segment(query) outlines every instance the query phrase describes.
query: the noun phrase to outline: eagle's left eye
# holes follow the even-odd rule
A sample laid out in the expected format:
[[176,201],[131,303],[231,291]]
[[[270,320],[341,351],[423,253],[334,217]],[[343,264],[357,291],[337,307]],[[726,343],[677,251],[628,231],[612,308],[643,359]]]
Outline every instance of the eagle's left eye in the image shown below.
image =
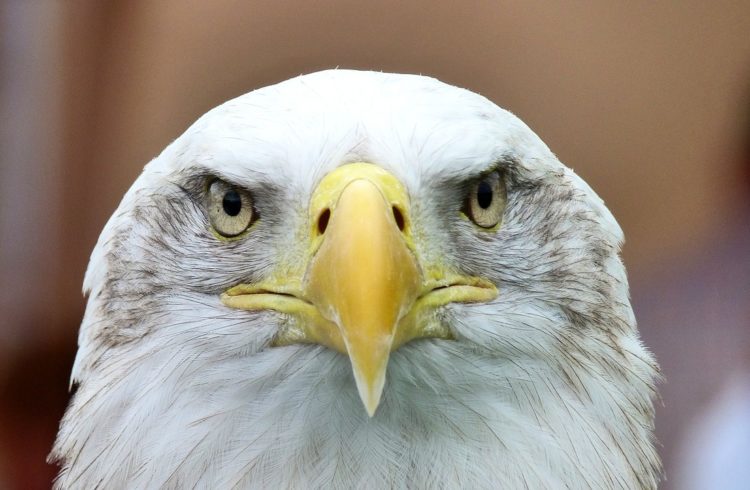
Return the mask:
[[208,201],[207,205],[209,218],[212,226],[220,235],[229,238],[236,237],[246,230],[254,220],[254,214],[251,197],[249,193],[216,178],[208,187]]
[[478,226],[484,228],[493,228],[500,224],[504,211],[507,199],[505,185],[502,174],[498,171],[494,171],[477,179],[471,186],[464,207],[464,213]]

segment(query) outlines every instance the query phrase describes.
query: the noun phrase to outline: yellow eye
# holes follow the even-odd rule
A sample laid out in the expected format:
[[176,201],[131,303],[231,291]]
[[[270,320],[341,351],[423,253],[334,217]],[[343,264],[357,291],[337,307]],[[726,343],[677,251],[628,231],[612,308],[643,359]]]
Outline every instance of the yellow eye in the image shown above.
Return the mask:
[[500,224],[501,222],[507,199],[506,191],[503,177],[499,172],[495,171],[478,179],[471,185],[464,211],[467,216],[478,226],[484,228],[493,228]]
[[255,218],[253,209],[251,196],[246,191],[237,188],[223,181],[217,179],[210,183],[208,190],[208,201],[207,206],[210,223],[220,235],[229,238],[238,236],[248,228]]

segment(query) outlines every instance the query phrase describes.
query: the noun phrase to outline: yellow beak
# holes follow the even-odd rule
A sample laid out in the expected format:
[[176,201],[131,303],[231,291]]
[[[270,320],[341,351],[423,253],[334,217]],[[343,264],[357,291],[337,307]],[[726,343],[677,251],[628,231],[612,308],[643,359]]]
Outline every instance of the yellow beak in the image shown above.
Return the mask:
[[359,393],[369,414],[373,415],[379,403],[385,380],[387,365],[398,322],[411,308],[417,297],[421,280],[420,271],[414,256],[407,246],[394,214],[393,205],[384,195],[378,182],[365,178],[358,178],[347,183],[341,192],[324,233],[324,239],[310,267],[307,282],[308,296],[324,317],[337,325],[346,350],[351,360],[354,375]]
[[385,383],[390,352],[412,339],[424,337],[452,338],[449,330],[431,314],[434,308],[455,301],[468,302],[490,300],[498,294],[496,288],[484,279],[447,273],[438,265],[423,271],[416,256],[412,242],[408,195],[400,182],[384,169],[371,164],[357,163],[342,166],[325,176],[313,194],[310,206],[310,258],[302,278],[280,277],[259,284],[235,286],[222,295],[222,301],[228,306],[250,310],[271,309],[294,315],[299,319],[297,326],[283,330],[277,336],[274,346],[308,341],[321,344],[349,355],[359,394],[369,415],[373,416],[379,404]]

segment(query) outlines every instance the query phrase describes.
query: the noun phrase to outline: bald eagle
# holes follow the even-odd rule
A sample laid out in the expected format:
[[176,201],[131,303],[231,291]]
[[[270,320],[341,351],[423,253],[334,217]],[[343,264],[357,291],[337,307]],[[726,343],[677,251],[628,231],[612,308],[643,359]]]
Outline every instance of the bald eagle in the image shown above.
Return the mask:
[[653,437],[653,401],[659,367],[639,340],[619,251],[624,236],[614,218],[593,190],[560,161],[522,121],[481,96],[422,76],[334,70],[302,76],[240,96],[206,113],[144,169],[106,225],[93,252],[83,287],[88,299],[71,381],[79,386],[63,419],[50,459],[61,466],[56,488],[655,488],[661,473]]

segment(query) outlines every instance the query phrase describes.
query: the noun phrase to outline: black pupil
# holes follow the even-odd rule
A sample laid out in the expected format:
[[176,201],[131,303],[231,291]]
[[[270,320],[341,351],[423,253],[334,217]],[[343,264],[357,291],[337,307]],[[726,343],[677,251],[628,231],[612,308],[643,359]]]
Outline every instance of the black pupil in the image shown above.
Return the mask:
[[491,205],[493,197],[493,193],[491,185],[486,181],[481,181],[478,186],[477,191],[477,202],[479,206],[483,209],[487,209]]
[[238,192],[234,190],[230,190],[224,195],[222,203],[223,209],[227,215],[234,217],[238,215],[242,208],[242,201],[240,196]]

